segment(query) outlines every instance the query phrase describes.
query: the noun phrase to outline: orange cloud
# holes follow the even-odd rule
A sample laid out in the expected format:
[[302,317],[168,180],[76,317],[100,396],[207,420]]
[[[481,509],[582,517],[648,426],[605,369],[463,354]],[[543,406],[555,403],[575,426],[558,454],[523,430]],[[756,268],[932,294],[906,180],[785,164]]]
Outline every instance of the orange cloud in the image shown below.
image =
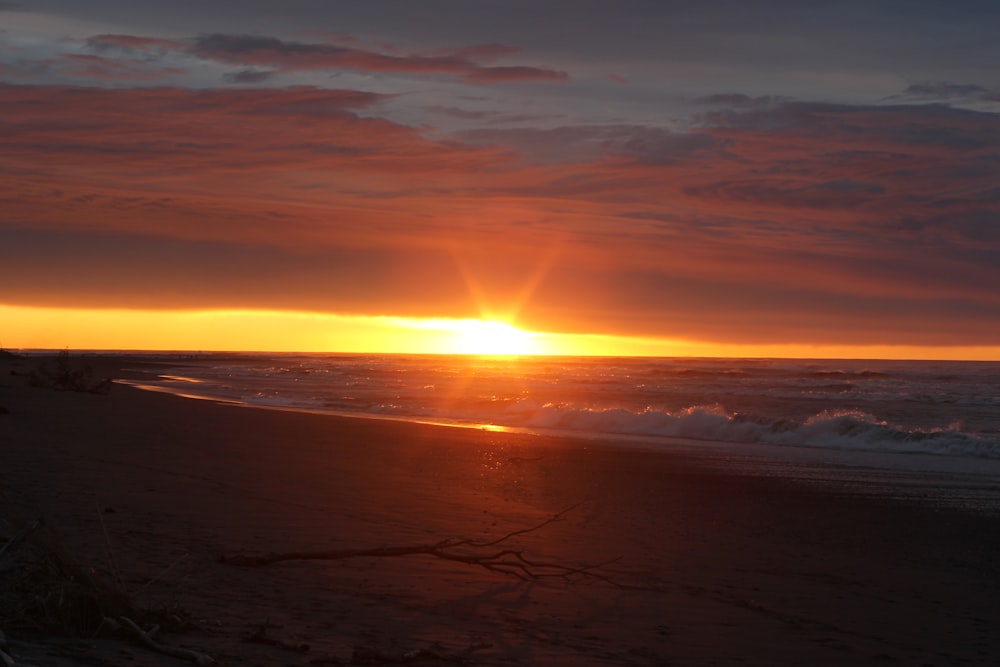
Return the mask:
[[1000,338],[1000,265],[998,133],[994,115],[931,107],[854,107],[761,102],[705,117],[701,125],[685,132],[626,124],[482,131],[444,139],[375,116],[385,96],[358,91],[305,88],[245,90],[111,89],[4,85],[0,90],[0,238],[0,277],[7,303],[175,308],[277,308],[344,313],[476,317],[484,310],[518,313],[520,325],[538,330],[647,335],[732,342],[827,343],[989,344]]

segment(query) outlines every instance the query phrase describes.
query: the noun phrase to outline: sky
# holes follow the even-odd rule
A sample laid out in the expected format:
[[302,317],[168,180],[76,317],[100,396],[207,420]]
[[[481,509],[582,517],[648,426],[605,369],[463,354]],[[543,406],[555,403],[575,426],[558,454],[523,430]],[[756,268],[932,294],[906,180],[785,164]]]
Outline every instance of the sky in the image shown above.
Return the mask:
[[363,2],[304,0],[0,0],[0,346],[37,347],[444,351],[417,334],[480,318],[547,334],[545,352],[908,357],[1000,359],[1000,42],[1000,4],[992,0],[944,1],[536,0],[367,0]]

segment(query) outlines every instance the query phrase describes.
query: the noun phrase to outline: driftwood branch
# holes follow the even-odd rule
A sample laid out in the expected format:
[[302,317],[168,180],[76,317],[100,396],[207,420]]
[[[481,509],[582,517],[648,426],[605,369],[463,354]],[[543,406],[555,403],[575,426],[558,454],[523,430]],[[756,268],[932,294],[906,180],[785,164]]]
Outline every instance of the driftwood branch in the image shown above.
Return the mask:
[[306,643],[299,643],[295,644],[271,637],[268,632],[269,629],[274,628],[280,629],[282,626],[271,624],[268,620],[256,627],[254,633],[244,639],[243,642],[268,645],[273,646],[289,651],[302,654],[310,652],[310,645]]
[[361,648],[355,649],[351,657],[351,665],[374,665],[401,664],[450,663],[464,665],[469,664],[475,651],[492,648],[492,644],[486,643],[476,643],[459,652],[449,652],[442,649],[438,643],[434,648],[421,648],[398,653],[388,653],[373,649]]
[[[547,578],[592,578],[618,586],[613,580],[597,572],[602,568],[620,559],[617,558],[600,563],[575,566],[529,558],[523,550],[502,547],[512,538],[537,531],[561,519],[576,508],[578,504],[558,512],[544,521],[529,527],[512,531],[496,539],[485,541],[450,538],[431,543],[369,548],[333,550],[228,554],[220,557],[220,562],[243,567],[259,567],[287,561],[323,560],[328,561],[370,557],[385,558],[421,555],[483,568],[492,572],[516,577],[523,580],[535,580]],[[483,549],[496,548],[484,553]]]
[[162,643],[154,638],[159,630],[159,626],[153,626],[148,630],[144,630],[129,617],[123,616],[118,619],[107,618],[103,619],[110,628],[117,630],[123,630],[145,647],[161,654],[189,661],[201,666],[213,664],[214,660],[206,654],[194,650]]

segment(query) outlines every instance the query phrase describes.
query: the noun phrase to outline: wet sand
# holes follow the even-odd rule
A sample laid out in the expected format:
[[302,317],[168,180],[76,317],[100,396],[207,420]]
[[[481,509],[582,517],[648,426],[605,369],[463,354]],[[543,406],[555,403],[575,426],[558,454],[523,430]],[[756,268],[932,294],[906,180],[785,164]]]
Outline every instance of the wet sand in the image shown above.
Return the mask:
[[[163,634],[163,642],[202,650],[223,665],[394,664],[553,665],[987,665],[1000,663],[1000,518],[988,512],[866,493],[855,487],[778,477],[723,455],[633,450],[587,441],[254,409],[174,397],[117,385],[105,396],[30,387],[22,373],[35,362],[3,360],[0,368],[0,492],[8,518],[42,517],[66,550],[98,576],[118,583],[139,607],[180,610],[197,625],[187,632]],[[538,561],[574,567],[596,566],[595,577],[549,578],[525,581],[472,565],[422,555],[288,562],[247,569],[218,561],[225,553],[319,551],[430,544],[449,537],[486,541],[538,525],[572,506],[560,519],[502,543]],[[130,642],[106,637],[66,638],[19,634],[3,627],[11,654],[35,665],[105,664],[158,665],[184,664]],[[118,359],[92,360],[100,373],[121,376]],[[269,644],[248,641],[265,626]]]

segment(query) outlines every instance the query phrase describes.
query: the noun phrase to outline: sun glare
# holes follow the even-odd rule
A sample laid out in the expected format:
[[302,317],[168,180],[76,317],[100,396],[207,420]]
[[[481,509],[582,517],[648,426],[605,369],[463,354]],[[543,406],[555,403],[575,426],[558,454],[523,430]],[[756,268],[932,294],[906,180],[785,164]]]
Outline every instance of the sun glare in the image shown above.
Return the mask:
[[453,329],[456,334],[454,353],[485,355],[523,355],[538,353],[534,344],[534,336],[530,333],[503,322],[483,320],[458,320],[453,323]]

